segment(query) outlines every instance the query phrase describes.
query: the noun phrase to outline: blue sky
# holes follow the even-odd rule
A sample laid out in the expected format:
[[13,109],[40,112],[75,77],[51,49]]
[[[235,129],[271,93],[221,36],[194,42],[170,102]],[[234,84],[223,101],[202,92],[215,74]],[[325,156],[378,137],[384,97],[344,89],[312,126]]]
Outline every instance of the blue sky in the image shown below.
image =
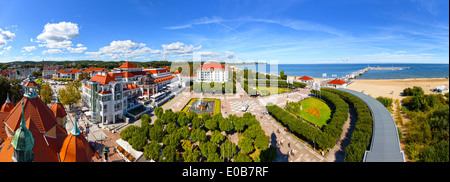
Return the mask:
[[275,0],[208,0],[176,1],[172,0],[92,1],[81,0],[71,1],[0,0],[0,62],[35,60],[78,60],[82,59],[146,61],[151,60],[192,60],[193,53],[198,53],[205,59],[232,62],[269,60],[276,60],[280,63],[294,64],[309,63],[449,63],[449,1],[445,0]]

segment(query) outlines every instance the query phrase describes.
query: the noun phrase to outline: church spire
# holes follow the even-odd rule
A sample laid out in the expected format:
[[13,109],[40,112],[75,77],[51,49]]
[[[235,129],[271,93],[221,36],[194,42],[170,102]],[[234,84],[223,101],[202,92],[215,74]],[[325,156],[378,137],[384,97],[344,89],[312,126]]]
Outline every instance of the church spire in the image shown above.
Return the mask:
[[78,127],[77,120],[75,116],[75,122],[71,133],[72,133],[73,136],[78,136],[81,132]]
[[26,128],[26,125],[24,113],[24,103],[22,100],[22,115],[21,119],[20,126],[15,132],[14,136],[11,142],[11,144],[14,148],[13,160],[17,162],[32,162],[34,158],[33,151],[32,153],[32,149],[34,146],[34,139],[32,135],[31,131]]
[[10,99],[9,98],[9,93],[7,93],[7,98],[5,102],[6,103],[11,103]]

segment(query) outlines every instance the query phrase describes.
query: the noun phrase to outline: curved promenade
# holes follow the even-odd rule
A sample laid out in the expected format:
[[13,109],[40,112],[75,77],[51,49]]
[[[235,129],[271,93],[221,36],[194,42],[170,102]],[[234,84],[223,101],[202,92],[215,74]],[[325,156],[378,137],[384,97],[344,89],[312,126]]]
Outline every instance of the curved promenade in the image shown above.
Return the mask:
[[337,89],[343,91],[344,91],[356,96],[365,102],[371,112],[373,119],[373,132],[370,150],[365,152],[363,162],[405,162],[404,155],[403,151],[401,151],[400,144],[397,127],[396,128],[395,122],[391,115],[384,105],[375,99],[371,97],[356,91],[347,89]]

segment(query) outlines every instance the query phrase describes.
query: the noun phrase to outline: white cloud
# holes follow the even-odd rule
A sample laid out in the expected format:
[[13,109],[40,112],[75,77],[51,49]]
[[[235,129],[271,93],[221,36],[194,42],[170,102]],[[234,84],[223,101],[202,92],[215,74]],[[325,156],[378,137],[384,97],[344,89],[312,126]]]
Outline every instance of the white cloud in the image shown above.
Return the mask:
[[37,49],[36,48],[35,46],[34,46],[29,46],[21,48],[23,49],[22,52],[26,52],[24,51],[29,52]]
[[77,24],[69,22],[61,22],[59,23],[48,23],[44,26],[44,30],[41,34],[37,36],[37,40],[30,39],[30,41],[40,43],[42,43],[37,46],[42,47],[46,47],[51,49],[42,52],[45,53],[51,53],[49,54],[58,53],[63,53],[62,49],[66,49],[72,53],[81,53],[87,49],[81,44],[77,44],[77,48],[73,48],[74,45],[70,39],[76,39],[79,35],[79,28]]
[[128,53],[138,48],[144,47],[146,45],[142,43],[135,43],[130,40],[125,40],[127,41],[115,41],[111,42],[109,46],[107,46],[100,48],[99,52],[107,54],[126,53]]
[[81,53],[87,49],[87,47],[80,47],[76,48],[68,47],[67,50],[72,53]]
[[16,36],[14,35],[16,34],[9,32],[11,31],[3,31],[0,27],[0,48],[6,45],[7,43],[8,42],[14,40]]
[[221,54],[217,52],[204,51],[202,52],[197,52],[203,57],[217,57],[221,55]]
[[44,27],[43,33],[39,34],[37,38],[40,40],[48,41],[59,42],[70,39],[74,39],[78,37],[79,35],[79,30],[78,25],[70,22],[62,22],[58,23],[47,23]]
[[41,53],[43,54],[47,54],[45,53],[52,54],[56,54],[63,53],[63,51],[59,49],[47,49],[49,50],[45,50]]
[[5,47],[4,50],[8,51],[12,50],[12,46],[7,46],[9,47]]
[[159,54],[162,52],[159,50],[154,50],[150,48],[146,47],[145,48],[146,44],[142,43],[137,43],[133,42],[130,40],[126,40],[122,41],[115,41],[111,42],[109,46],[107,46],[100,48],[98,52],[87,52],[84,54],[91,55],[97,57],[110,57],[113,59],[118,59],[122,57],[124,58],[128,58],[150,54]]
[[168,44],[169,45],[163,44],[162,47],[163,48],[161,54],[166,55],[174,55],[172,54],[183,56],[187,56],[192,55],[193,52],[202,48],[202,46],[195,47],[192,45],[190,45],[188,46],[183,43],[179,42],[174,42],[176,43]]

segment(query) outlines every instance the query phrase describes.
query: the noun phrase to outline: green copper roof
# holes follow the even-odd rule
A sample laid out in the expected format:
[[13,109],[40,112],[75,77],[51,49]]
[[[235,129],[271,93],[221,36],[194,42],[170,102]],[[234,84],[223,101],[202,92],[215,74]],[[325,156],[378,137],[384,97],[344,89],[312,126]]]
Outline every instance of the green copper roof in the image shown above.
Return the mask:
[[56,103],[61,103],[59,99],[59,95],[57,95],[57,98]]
[[78,136],[81,132],[78,127],[77,120],[75,117],[75,123],[71,133],[72,133],[73,136]]
[[26,128],[26,124],[24,116],[24,103],[22,100],[22,118],[20,123],[20,127],[16,130],[13,138],[11,142],[11,143],[15,150],[22,151],[31,151],[34,145],[34,139],[32,135],[31,131]]

